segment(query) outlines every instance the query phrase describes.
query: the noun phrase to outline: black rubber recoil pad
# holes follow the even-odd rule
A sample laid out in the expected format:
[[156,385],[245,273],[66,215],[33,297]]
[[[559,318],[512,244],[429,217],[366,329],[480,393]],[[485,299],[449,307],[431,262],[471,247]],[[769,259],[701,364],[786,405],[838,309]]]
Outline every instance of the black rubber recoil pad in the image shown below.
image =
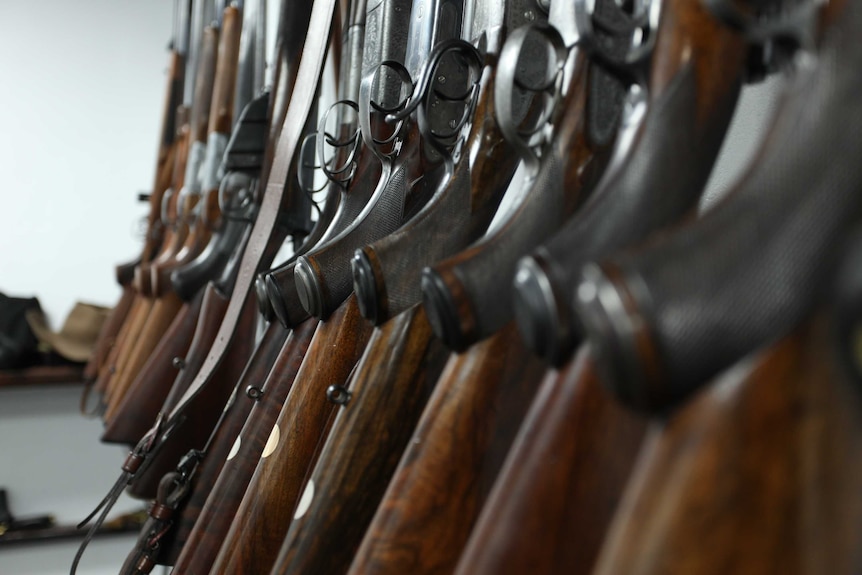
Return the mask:
[[373,323],[377,325],[380,309],[378,284],[374,267],[369,257],[363,249],[356,251],[351,261],[351,267],[354,284],[354,288],[360,313],[364,317]]
[[324,308],[325,296],[321,280],[313,264],[306,257],[300,257],[297,261],[294,273],[294,277],[298,295],[301,304],[306,311],[311,315],[322,319],[330,314]]
[[309,314],[302,306],[295,279],[295,272],[296,262],[294,261],[278,269],[266,274],[265,281],[265,287],[269,302],[278,321],[287,329],[292,329],[308,318]]
[[553,273],[550,263],[538,253],[521,259],[515,275],[513,300],[515,316],[522,338],[529,348],[552,365],[558,365],[568,357],[571,349],[579,338],[574,329],[566,303],[555,288],[558,282],[552,281]]
[[422,273],[421,283],[423,298],[423,305],[429,322],[436,336],[444,342],[448,347],[457,352],[463,351],[469,346],[473,338],[464,328],[465,323],[472,323],[472,313],[468,310],[459,309],[446,282],[438,272],[431,268],[425,268]]

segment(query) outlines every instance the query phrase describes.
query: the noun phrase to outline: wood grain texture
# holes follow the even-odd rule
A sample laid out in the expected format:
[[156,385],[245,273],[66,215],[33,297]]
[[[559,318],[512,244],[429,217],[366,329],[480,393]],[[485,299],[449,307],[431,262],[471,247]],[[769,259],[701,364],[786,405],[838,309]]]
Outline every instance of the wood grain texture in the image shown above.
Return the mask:
[[183,422],[167,439],[163,440],[159,450],[153,455],[149,467],[139,472],[127,491],[130,496],[149,499],[154,497],[160,480],[169,471],[174,469],[181,458],[191,449],[202,449],[211,433],[247,363],[254,350],[257,316],[257,306],[253,298],[246,298],[241,313],[234,337],[226,349],[223,359],[218,368],[189,405]]
[[350,568],[350,574],[452,573],[455,566],[545,371],[544,364],[524,348],[512,322],[496,334],[459,355],[452,355],[432,395]]
[[303,498],[310,497],[310,504],[298,507],[272,572],[273,574],[318,573],[336,574],[346,572],[446,362],[450,353],[434,335],[421,306],[417,305],[377,329],[358,366],[349,388],[352,395],[348,403],[340,408],[332,432],[326,442],[309,481],[304,483]]
[[120,403],[112,420],[107,423],[101,438],[103,442],[135,445],[151,427],[172,386],[177,374],[177,369],[173,362],[174,358],[182,358],[186,356],[199,318],[204,293],[202,289],[189,303],[183,305],[157,347],[153,351],[130,386],[124,398]]
[[655,425],[614,524],[595,573],[602,575],[622,573],[674,575],[745,574],[849,574],[862,572],[862,491],[862,404],[857,387],[839,367],[829,323],[821,317],[770,347],[750,356],[720,376],[663,424]]
[[[276,324],[270,324],[237,384],[214,431],[206,455],[196,471],[192,481],[191,491],[175,521],[172,538],[160,555],[160,562],[172,566],[177,559],[200,515],[201,511],[229,456],[234,459],[233,448],[241,431],[253,420],[255,424],[260,422],[263,407],[276,404],[268,409],[276,413],[271,416],[267,431],[259,441],[261,450],[272,425],[293,382],[316,326],[316,322],[302,325],[299,329],[292,332]],[[251,386],[263,391],[263,396],[256,400],[249,397],[248,390]],[[211,526],[207,519],[200,526],[207,531]],[[228,523],[232,513],[226,519]],[[226,533],[226,527],[220,534]]]
[[128,315],[134,300],[134,290],[129,286],[124,286],[120,298],[111,311],[109,316],[102,325],[93,352],[84,369],[84,377],[86,382],[94,382],[98,376],[100,370],[105,361],[109,351],[113,347],[120,330]]
[[326,389],[332,384],[345,386],[371,335],[372,329],[360,315],[355,297],[351,296],[329,319],[319,325],[292,388],[275,424],[278,440],[273,451],[260,459],[228,533],[212,568],[212,573],[268,573],[274,562],[286,533],[307,474],[314,462],[330,426],[336,406],[326,399]]
[[[237,388],[241,391],[254,379],[262,383],[256,383],[264,392],[261,398],[249,405],[250,411],[243,424],[232,432],[225,426],[226,432],[214,441],[220,447],[209,450],[214,462],[220,462],[217,474],[202,468],[198,483],[202,488],[196,487],[182,516],[177,536],[183,547],[173,565],[176,573],[208,573],[224,540],[274,425],[292,386],[318,324],[317,320],[307,320],[295,329],[270,363],[271,370],[257,371],[259,375],[247,379]],[[274,321],[270,328],[289,333]],[[240,401],[249,402],[244,397]]]
[[121,331],[116,344],[109,354],[107,361],[100,376],[100,380],[104,378],[103,382],[98,382],[99,387],[105,389],[102,396],[103,404],[107,407],[116,388],[118,381],[117,377],[128,357],[131,353],[139,333],[145,324],[154,303],[152,299],[138,295],[132,306],[128,322]]
[[126,360],[118,369],[114,389],[103,418],[109,423],[116,415],[117,410],[132,383],[139,374],[153,351],[159,344],[183,305],[182,300],[174,293],[167,293],[162,297],[155,300],[144,325],[135,339],[134,345]]
[[594,372],[588,348],[584,347],[563,370],[548,372],[516,438],[455,571],[458,575],[590,573],[633,466],[646,430],[646,421],[619,406],[601,389]]

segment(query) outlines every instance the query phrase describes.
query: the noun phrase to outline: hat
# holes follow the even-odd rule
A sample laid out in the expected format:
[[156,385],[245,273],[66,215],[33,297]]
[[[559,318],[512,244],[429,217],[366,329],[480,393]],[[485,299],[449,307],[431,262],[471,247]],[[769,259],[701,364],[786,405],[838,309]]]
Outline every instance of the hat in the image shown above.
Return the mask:
[[51,331],[41,310],[31,309],[26,311],[26,318],[31,328],[41,343],[47,345],[62,357],[71,361],[83,362],[88,360],[95,346],[102,325],[110,312],[110,308],[85,303],[77,302],[67,317],[60,331],[56,333]]

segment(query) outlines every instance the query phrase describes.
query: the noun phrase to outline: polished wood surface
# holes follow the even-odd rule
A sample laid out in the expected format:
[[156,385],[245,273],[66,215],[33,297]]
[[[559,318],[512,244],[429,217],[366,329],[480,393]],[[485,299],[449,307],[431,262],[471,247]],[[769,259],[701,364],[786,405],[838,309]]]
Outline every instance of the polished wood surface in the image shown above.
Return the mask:
[[165,334],[135,378],[116,409],[115,416],[107,422],[101,438],[102,442],[134,444],[141,438],[152,425],[172,386],[177,374],[176,357],[181,361],[187,355],[198,321],[201,310],[204,294],[202,289],[190,302],[185,304],[177,314]]
[[490,495],[487,500],[455,572],[460,575],[590,573],[632,470],[647,427],[646,419],[636,416],[613,401],[600,386],[594,371],[588,347],[584,347],[563,370],[548,372],[528,412]]
[[208,573],[216,557],[242,498],[297,374],[318,324],[317,320],[307,320],[290,333],[274,321],[269,329],[290,335],[269,362],[271,369],[250,376],[247,370],[242,383],[237,387],[241,394],[246,388],[245,382],[262,390],[262,396],[255,401],[241,396],[237,400],[248,404],[246,409],[248,416],[241,422],[239,412],[235,418],[231,407],[231,420],[223,423],[208,455],[210,461],[220,463],[217,467],[211,464],[201,471],[195,488],[183,513],[176,537],[182,542],[182,550],[175,562],[169,562],[178,573]]
[[123,363],[118,366],[118,371],[115,375],[115,382],[104,416],[105,422],[110,422],[115,416],[118,408],[135,378],[140,374],[143,367],[170,327],[183,305],[182,300],[172,291],[154,301],[143,326],[137,336],[129,354]]
[[309,480],[304,482],[302,498],[298,504],[272,573],[345,573],[431,394],[449,355],[449,351],[433,334],[422,307],[416,305],[377,329],[363,356],[349,385],[349,400],[339,408],[332,432],[326,442]]
[[350,574],[452,573],[545,371],[544,364],[523,347],[514,325],[510,323],[496,334],[461,354],[451,356],[410,441],[350,568]]
[[597,565],[596,574],[672,575],[749,574],[854,574],[862,571],[862,490],[862,402],[857,384],[846,375],[838,361],[831,326],[822,316],[802,326],[773,346],[752,355],[724,373],[664,422],[655,424]]
[[273,564],[286,534],[308,472],[315,461],[330,427],[337,406],[326,399],[326,389],[332,385],[345,386],[371,336],[372,328],[360,315],[355,297],[351,296],[327,320],[319,325],[291,390],[269,437],[274,445],[264,450],[212,569],[213,573],[267,573]]
[[[150,500],[155,496],[159,481],[169,471],[175,468],[181,457],[191,449],[200,449],[204,446],[245,367],[254,349],[257,319],[258,317],[256,303],[250,297],[245,303],[236,330],[235,336],[226,350],[223,360],[216,371],[208,382],[189,404],[183,423],[178,429],[163,441],[157,453],[153,454],[149,467],[139,472],[127,491],[131,496]],[[167,405],[163,405],[163,410],[168,409]]]

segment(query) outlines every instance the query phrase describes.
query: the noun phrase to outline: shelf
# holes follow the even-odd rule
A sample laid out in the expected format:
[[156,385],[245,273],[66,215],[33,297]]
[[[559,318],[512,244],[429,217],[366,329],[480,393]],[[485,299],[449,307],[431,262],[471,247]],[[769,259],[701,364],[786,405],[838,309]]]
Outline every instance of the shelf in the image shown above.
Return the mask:
[[[13,545],[45,542],[69,539],[83,539],[87,532],[88,527],[79,529],[74,525],[62,525],[41,529],[31,529],[15,531],[10,531],[0,535],[0,548]],[[146,512],[138,512],[124,515],[103,525],[96,533],[96,538],[101,538],[105,536],[135,533],[140,531],[146,517]]]
[[0,370],[0,388],[9,387],[25,387],[37,385],[78,384],[83,384],[83,365],[60,365],[58,366],[40,366],[17,370]]

